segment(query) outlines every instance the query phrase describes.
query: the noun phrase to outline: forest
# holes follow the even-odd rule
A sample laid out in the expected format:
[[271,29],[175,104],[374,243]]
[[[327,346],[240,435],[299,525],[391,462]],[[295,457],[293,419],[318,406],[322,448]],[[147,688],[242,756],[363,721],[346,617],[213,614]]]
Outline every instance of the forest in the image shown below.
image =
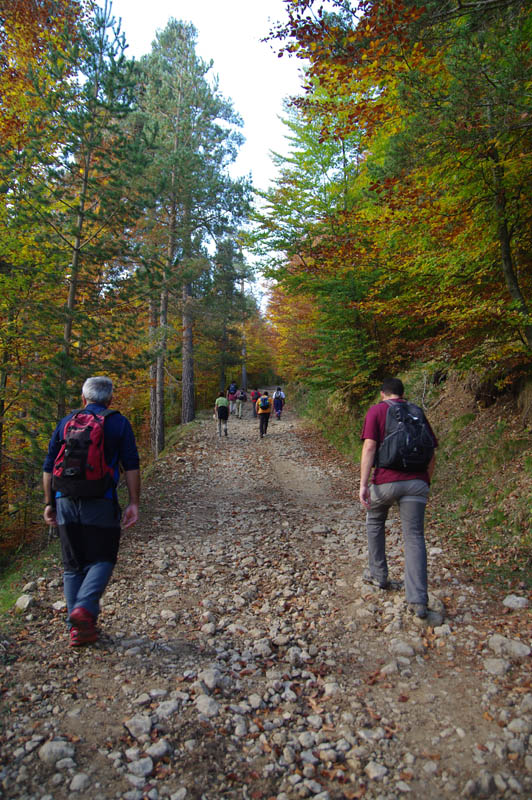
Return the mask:
[[[138,61],[126,57],[126,42],[108,4],[103,9],[88,0],[2,0],[0,8],[0,549],[10,553],[42,528],[41,468],[50,433],[66,410],[79,406],[80,385],[89,374],[108,374],[116,381],[115,404],[131,418],[146,460],[158,458],[170,427],[190,422],[232,378],[264,386],[278,378],[335,395],[347,409],[370,398],[379,380],[419,362],[429,363],[435,381],[453,368],[475,376],[479,401],[486,403],[530,380],[532,264],[532,9],[526,0],[285,0],[286,17],[264,35],[283,58],[299,58],[304,68],[302,95],[286,101],[285,126],[291,154],[274,157],[277,174],[269,189],[258,194],[246,176],[236,180],[229,171],[242,142],[242,119],[216,85],[211,66],[196,54],[196,33],[192,25],[173,19],[157,34],[151,51]],[[263,311],[252,289],[259,268],[270,284],[269,306]]]

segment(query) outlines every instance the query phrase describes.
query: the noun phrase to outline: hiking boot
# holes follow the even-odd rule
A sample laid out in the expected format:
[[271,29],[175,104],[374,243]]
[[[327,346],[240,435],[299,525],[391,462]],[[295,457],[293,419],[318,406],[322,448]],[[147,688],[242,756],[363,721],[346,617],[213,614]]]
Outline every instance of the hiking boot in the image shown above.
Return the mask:
[[70,646],[73,647],[83,646],[90,643],[97,641],[98,637],[98,633],[94,625],[92,628],[80,629],[72,627],[70,631]]
[[73,609],[69,616],[69,621],[73,624],[71,625],[79,630],[90,630],[95,628],[95,619],[94,615],[84,608],[80,606]]
[[408,608],[409,612],[414,615],[420,619],[425,619],[428,615],[428,609],[426,604],[420,603],[409,603]]
[[391,584],[388,579],[380,580],[377,579],[372,576],[369,569],[365,569],[362,575],[362,579],[364,582],[377,587],[383,590],[387,590],[391,588]]

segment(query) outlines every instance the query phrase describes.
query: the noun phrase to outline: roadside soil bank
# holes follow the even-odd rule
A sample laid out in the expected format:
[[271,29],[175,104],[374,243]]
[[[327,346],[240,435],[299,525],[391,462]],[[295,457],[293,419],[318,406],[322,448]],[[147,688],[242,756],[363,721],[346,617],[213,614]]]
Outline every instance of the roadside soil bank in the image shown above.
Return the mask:
[[[101,638],[96,646],[69,649],[59,567],[25,587],[29,606],[2,635],[0,790],[4,798],[102,798],[197,800],[315,797],[319,800],[374,798],[532,797],[532,744],[531,618],[526,596],[493,600],[454,571],[443,544],[427,529],[431,612],[426,623],[407,614],[402,589],[385,593],[361,582],[366,553],[364,517],[357,500],[357,472],[288,410],[280,422],[273,419],[262,441],[248,402],[243,420],[230,419],[228,437],[219,438],[212,419],[195,423],[189,438],[158,462],[143,495],[141,523],[124,534],[119,562],[105,596],[100,619]],[[388,553],[392,579],[402,578],[402,550],[399,520],[395,511],[389,518]]]

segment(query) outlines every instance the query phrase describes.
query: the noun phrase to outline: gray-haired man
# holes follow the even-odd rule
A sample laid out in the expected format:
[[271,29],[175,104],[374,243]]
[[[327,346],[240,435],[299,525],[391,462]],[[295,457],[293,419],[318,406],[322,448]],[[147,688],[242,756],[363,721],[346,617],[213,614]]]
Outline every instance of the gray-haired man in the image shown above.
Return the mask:
[[[64,590],[69,617],[71,646],[77,646],[97,641],[96,622],[100,606],[100,599],[110,578],[117,559],[120,539],[120,527],[128,528],[138,520],[140,489],[139,458],[134,435],[129,421],[118,412],[108,410],[112,399],[113,385],[109,378],[101,376],[87,379],[82,388],[83,409],[72,412],[60,421],[51,438],[43,469],[43,483],[45,500],[44,519],[48,524],[58,526],[64,567]],[[65,432],[68,440],[74,422],[89,431],[98,427],[103,434],[102,448],[108,477],[99,496],[85,496],[84,484],[88,483],[80,478],[79,485],[69,490],[69,475],[60,480],[57,475],[60,470],[57,465],[65,461]],[[118,503],[116,492],[120,464],[124,470],[129,502],[122,515]],[[88,491],[98,495],[99,489]]]

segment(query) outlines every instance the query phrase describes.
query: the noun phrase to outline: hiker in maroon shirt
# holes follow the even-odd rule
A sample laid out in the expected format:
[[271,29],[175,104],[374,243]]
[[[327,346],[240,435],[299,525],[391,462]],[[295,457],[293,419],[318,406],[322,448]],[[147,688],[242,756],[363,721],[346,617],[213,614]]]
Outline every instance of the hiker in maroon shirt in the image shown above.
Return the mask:
[[[363,580],[384,589],[390,588],[385,548],[385,524],[390,506],[396,501],[399,505],[404,543],[406,601],[410,611],[420,618],[425,618],[428,613],[427,566],[424,532],[424,517],[430,482],[435,462],[434,452],[426,467],[403,469],[376,466],[370,483],[370,475],[385,436],[386,419],[390,405],[405,403],[403,383],[398,379],[390,378],[384,381],[381,388],[381,402],[368,409],[361,436],[364,443],[361,457],[360,502],[367,510],[366,524],[367,528],[369,568],[363,572]],[[438,442],[421,409],[416,409],[421,413],[426,429],[432,438],[432,448],[437,447]]]

